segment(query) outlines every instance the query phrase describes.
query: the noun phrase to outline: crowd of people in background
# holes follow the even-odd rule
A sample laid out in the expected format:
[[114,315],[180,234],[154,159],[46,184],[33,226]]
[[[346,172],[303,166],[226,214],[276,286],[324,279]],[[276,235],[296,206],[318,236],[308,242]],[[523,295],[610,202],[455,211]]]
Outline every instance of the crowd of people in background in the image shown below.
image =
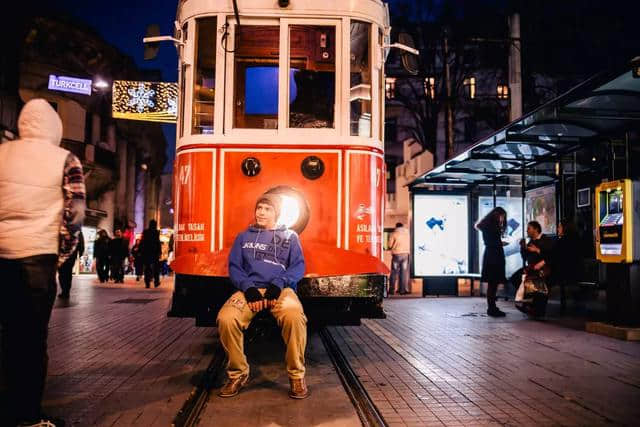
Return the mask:
[[100,282],[105,283],[112,281],[116,283],[124,283],[124,273],[135,274],[137,282],[143,277],[147,289],[153,281],[155,287],[160,286],[160,275],[164,276],[169,274],[170,270],[168,263],[169,254],[172,250],[172,240],[163,248],[160,238],[160,234],[155,220],[151,220],[148,227],[129,249],[129,241],[123,237],[122,229],[116,229],[114,239],[110,238],[105,230],[100,230],[94,244],[94,255],[97,275]]

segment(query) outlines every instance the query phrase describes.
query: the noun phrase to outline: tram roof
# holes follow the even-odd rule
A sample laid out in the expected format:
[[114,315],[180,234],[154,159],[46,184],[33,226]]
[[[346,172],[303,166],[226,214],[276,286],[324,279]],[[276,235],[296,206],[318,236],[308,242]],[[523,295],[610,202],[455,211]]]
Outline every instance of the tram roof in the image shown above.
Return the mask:
[[[237,2],[240,16],[289,17],[321,17],[350,16],[360,18],[367,18],[381,25],[385,25],[386,9],[382,0],[297,0],[291,0],[289,6],[285,8],[280,8],[275,0],[243,0]],[[227,13],[231,16],[234,12],[232,0],[179,0],[177,14],[179,22],[196,16],[219,13]]]
[[588,144],[619,136],[632,129],[640,130],[640,77],[634,76],[630,66],[597,74],[572,89],[477,142],[448,161],[413,180],[408,186],[413,189],[435,186],[472,186],[507,181],[512,177],[525,177],[525,186],[529,187],[552,183],[555,178],[552,169],[546,174],[525,175],[526,169],[551,164],[560,157],[578,150]]

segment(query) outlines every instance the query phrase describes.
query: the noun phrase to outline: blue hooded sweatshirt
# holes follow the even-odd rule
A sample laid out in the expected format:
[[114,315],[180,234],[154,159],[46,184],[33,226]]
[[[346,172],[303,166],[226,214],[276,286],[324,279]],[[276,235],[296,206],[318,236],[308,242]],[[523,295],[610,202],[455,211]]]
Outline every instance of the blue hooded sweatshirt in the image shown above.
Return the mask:
[[229,256],[229,274],[232,282],[236,288],[244,292],[250,287],[265,288],[271,283],[281,288],[290,287],[295,291],[298,283],[303,277],[305,270],[305,264],[299,239],[295,232],[282,226],[274,230],[267,230],[251,225],[248,230],[239,234],[234,243]]

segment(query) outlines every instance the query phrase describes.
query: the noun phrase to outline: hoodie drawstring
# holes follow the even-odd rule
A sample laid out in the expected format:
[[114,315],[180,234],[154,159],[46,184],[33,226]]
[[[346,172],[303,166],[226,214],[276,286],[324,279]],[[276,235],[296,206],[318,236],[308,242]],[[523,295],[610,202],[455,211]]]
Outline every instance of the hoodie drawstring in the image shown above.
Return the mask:
[[255,260],[256,256],[257,245],[261,231],[262,230],[258,229],[258,233],[256,239],[254,243],[254,258]]

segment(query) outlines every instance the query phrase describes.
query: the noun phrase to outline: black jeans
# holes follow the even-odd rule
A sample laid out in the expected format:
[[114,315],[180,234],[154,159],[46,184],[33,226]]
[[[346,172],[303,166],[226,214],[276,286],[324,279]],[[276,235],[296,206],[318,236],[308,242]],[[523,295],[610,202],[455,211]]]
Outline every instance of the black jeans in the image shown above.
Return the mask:
[[124,279],[124,259],[118,259],[112,258],[111,261],[111,278],[116,282],[123,281]]
[[104,282],[108,281],[109,277],[109,261],[108,257],[97,257],[96,260],[96,268],[98,277],[100,282]]
[[2,364],[8,388],[8,407],[18,421],[31,420],[39,417],[46,378],[48,361],[47,348],[48,325],[56,293],[56,285],[57,255],[40,255],[14,260],[0,259],[0,276],[3,282],[3,294],[0,300],[0,319],[2,327],[2,337],[1,342]]
[[144,279],[146,286],[149,286],[152,279],[154,280],[154,284],[156,287],[160,285],[160,280],[159,276],[160,274],[160,270],[159,261],[149,261],[145,260],[144,265]]
[[60,286],[62,294],[69,295],[71,289],[72,283],[72,277],[73,267],[75,263],[77,256],[77,252],[74,252],[71,257],[66,260],[58,270],[58,279]]

